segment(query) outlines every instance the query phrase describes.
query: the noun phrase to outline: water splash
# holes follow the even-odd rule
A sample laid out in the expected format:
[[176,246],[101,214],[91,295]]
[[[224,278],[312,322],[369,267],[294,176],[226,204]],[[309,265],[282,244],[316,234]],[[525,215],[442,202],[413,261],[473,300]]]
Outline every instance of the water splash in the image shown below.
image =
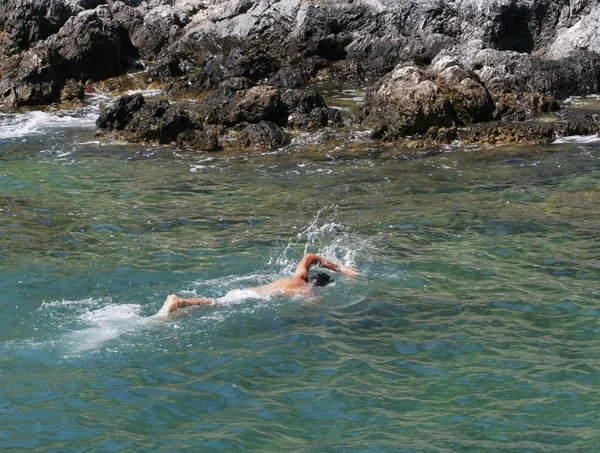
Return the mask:
[[141,306],[137,304],[112,304],[101,308],[81,314],[77,319],[84,323],[87,327],[69,333],[65,335],[65,343],[70,346],[71,353],[79,353],[99,349],[107,343],[124,335],[124,334],[136,332],[154,325],[154,321],[150,318],[140,315]]
[[44,313],[43,321],[46,325],[49,318],[59,331],[60,340],[56,342],[67,355],[77,354],[103,348],[109,342],[117,339],[128,333],[135,333],[154,325],[154,321],[150,318],[141,315],[142,306],[138,304],[114,304],[111,299],[98,299],[89,298],[81,300],[62,300],[43,302],[38,310]]
[[7,139],[15,139],[46,134],[54,130],[69,128],[94,128],[98,113],[95,108],[91,108],[79,111],[70,111],[52,112],[36,111],[14,114],[0,114],[0,140]]
[[[310,253],[315,253],[335,262],[348,266],[355,266],[357,255],[368,246],[369,240],[361,237],[355,232],[343,224],[335,221],[338,214],[338,205],[332,205],[320,209],[308,225],[299,228],[295,238],[287,243],[282,251],[268,262],[282,267],[282,273],[293,273],[298,262],[297,250],[302,243],[303,246],[303,254]],[[321,219],[328,216],[329,220]]]
[[575,136],[557,137],[553,144],[581,144],[600,143],[600,138],[596,135],[585,136],[577,135],[573,135]]

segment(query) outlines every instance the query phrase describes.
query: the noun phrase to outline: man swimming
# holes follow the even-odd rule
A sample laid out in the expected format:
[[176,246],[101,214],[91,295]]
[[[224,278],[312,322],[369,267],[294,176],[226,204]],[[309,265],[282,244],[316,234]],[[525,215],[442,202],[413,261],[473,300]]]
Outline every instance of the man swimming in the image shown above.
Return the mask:
[[[309,296],[314,295],[314,286],[324,286],[334,280],[326,273],[319,273],[310,277],[308,273],[312,265],[316,265],[348,276],[355,277],[359,275],[358,270],[354,268],[337,264],[315,254],[306,254],[299,263],[293,276],[289,278],[282,278],[270,284],[242,290],[235,290],[249,298],[254,297],[264,297],[284,295],[302,295]],[[165,317],[174,311],[180,308],[199,305],[212,305],[218,303],[217,299],[201,298],[193,298],[185,299],[173,294],[168,296],[163,306],[155,316],[158,317]]]

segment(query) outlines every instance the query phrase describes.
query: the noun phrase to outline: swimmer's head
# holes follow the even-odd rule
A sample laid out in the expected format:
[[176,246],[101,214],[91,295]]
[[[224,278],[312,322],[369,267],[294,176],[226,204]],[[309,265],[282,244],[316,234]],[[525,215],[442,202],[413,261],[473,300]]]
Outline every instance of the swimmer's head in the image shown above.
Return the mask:
[[333,282],[334,280],[331,276],[326,273],[317,273],[309,277],[309,283],[313,284],[314,286],[321,287],[328,285],[328,284]]

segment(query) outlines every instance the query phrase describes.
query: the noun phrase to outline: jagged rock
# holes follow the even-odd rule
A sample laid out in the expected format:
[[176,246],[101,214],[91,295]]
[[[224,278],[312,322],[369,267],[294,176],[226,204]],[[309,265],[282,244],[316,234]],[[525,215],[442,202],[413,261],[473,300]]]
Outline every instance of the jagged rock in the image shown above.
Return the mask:
[[316,108],[308,113],[292,113],[288,118],[288,126],[292,128],[304,130],[318,130],[328,125],[329,121],[329,109],[325,108]]
[[201,130],[193,129],[187,130],[179,134],[177,138],[177,146],[180,148],[185,148],[200,151],[208,151],[208,152],[220,150],[219,137],[225,133],[225,128],[214,127],[205,127]]
[[157,101],[153,102],[145,103],[133,116],[126,128],[129,135],[135,138],[135,141],[154,142],[165,144],[175,142],[180,134],[185,131],[194,127],[187,112],[178,108],[171,106],[168,101]]
[[359,118],[349,110],[336,108],[328,108],[328,126],[335,127],[355,126],[360,124]]
[[448,62],[429,71],[424,71],[412,66],[405,67],[401,66],[380,81],[373,90],[367,93],[362,114],[366,122],[373,125],[375,137],[393,139],[403,136],[424,133],[432,127],[447,128],[491,120],[494,112],[494,104],[488,91],[478,80],[475,74],[452,62]]
[[254,124],[242,123],[236,126],[235,130],[236,132],[232,140],[230,138],[230,146],[246,148],[273,149],[283,146],[289,142],[289,137],[285,131],[281,127],[274,123],[269,121],[262,121]]
[[59,99],[60,91],[62,87],[55,76],[51,61],[55,57],[47,48],[40,46],[22,53],[14,55],[4,60],[0,60],[0,73],[2,77],[0,81],[0,102],[13,107],[32,105],[49,104]]
[[593,116],[584,114],[567,117],[563,121],[543,122],[534,121],[509,123],[496,121],[474,125],[469,130],[464,140],[468,143],[491,144],[537,144],[552,143],[559,136],[588,135],[598,134],[600,130],[600,121]]
[[64,102],[83,101],[85,94],[85,87],[83,83],[71,79],[67,80],[61,91],[60,96],[60,101]]
[[214,124],[233,125],[244,122],[255,123],[263,121],[270,121],[280,125],[285,125],[287,122],[287,110],[285,105],[281,100],[280,92],[276,88],[269,86],[258,86],[248,89],[235,92],[230,102],[226,105],[213,108],[207,117],[206,122]]
[[310,90],[302,89],[286,89],[281,94],[281,100],[287,107],[288,112],[292,113],[309,114],[315,109],[320,109],[327,108],[326,102],[321,95]]
[[306,86],[322,69],[326,68],[331,64],[320,56],[313,56],[305,58],[291,61],[283,64],[281,68],[268,79],[268,84],[280,88],[300,88]]
[[242,77],[236,77],[223,82],[214,94],[206,98],[206,102],[213,107],[206,119],[207,123],[231,126],[241,123],[258,123],[262,121],[272,122],[279,125],[306,130],[317,129],[331,124],[340,125],[349,118],[337,110],[328,108],[322,96],[310,90],[302,89],[294,89],[280,90],[271,86],[261,85],[243,89],[253,83],[249,79]]
[[132,5],[127,5],[121,2],[113,2],[112,9],[115,20],[127,30],[130,40],[143,58],[154,59],[166,47],[176,42],[180,36],[181,32],[201,6],[200,2],[187,2],[174,6],[171,1],[167,4],[155,4],[154,8],[148,5],[140,6],[140,2],[128,2]]
[[[412,133],[448,141],[456,127],[493,119],[506,121],[525,120],[541,112],[557,110],[559,97],[600,92],[600,6],[597,0],[452,0],[353,0],[345,3],[332,0],[35,0],[0,1],[0,103],[11,106],[49,104],[67,96],[71,82],[94,81],[124,74],[136,57],[149,60],[145,82],[165,84],[165,94],[173,99],[206,98],[208,110],[178,116],[171,105],[159,117],[189,123],[199,131],[205,121],[230,127],[243,122],[256,124],[265,121],[302,129],[316,129],[353,123],[352,115],[328,108],[313,94],[286,92],[318,81],[347,80],[371,86],[360,116],[377,136],[392,140]],[[141,130],[141,123],[136,131],[162,141],[163,134]]]
[[0,8],[0,23],[4,32],[0,34],[0,57],[6,57],[29,49],[31,45],[58,32],[71,16],[81,10],[68,3],[57,0],[39,0],[35,1],[25,0],[13,0],[14,2],[6,2],[4,6]]
[[494,114],[494,119],[500,119],[504,121],[524,121],[532,118],[541,113],[555,112],[560,110],[560,105],[556,99],[552,96],[546,96],[535,93],[526,93],[511,91],[505,91],[494,95],[496,107]]
[[232,77],[234,78],[227,79],[220,84],[215,92],[204,99],[206,103],[212,106],[217,107],[228,104],[232,99],[236,92],[252,88],[256,85],[252,81],[244,77]]
[[109,8],[105,6],[100,6],[96,9],[84,11],[69,19],[57,34],[52,36],[44,43],[57,54],[60,66],[60,74],[78,80],[99,80],[116,75],[128,68],[129,64],[129,58],[135,58],[138,54],[136,49],[132,45],[127,35],[122,27],[114,21]]
[[128,65],[128,58],[137,54],[121,28],[113,22],[109,9],[105,6],[100,6],[94,10],[87,10],[69,18],[59,31],[44,41],[40,41],[28,50],[0,61],[0,101],[12,106],[46,104],[59,100],[61,90],[68,79],[83,81],[88,79],[99,80],[122,72]]
[[96,122],[97,126],[102,129],[113,130],[124,130],[132,119],[135,114],[140,110],[145,103],[144,97],[140,94],[136,94],[134,95],[126,95],[119,98],[114,105],[112,105],[102,110]]
[[440,52],[431,65],[435,66],[440,61],[451,59],[456,61],[466,68],[472,69],[493,95],[509,92],[524,93],[536,93],[542,95],[564,96],[569,94],[583,95],[593,93],[600,89],[600,54],[580,51],[562,60],[550,61],[512,51],[500,51],[483,47],[482,41],[472,41],[467,44],[446,49]]
[[566,58],[583,50],[600,53],[600,41],[598,37],[600,34],[600,4],[583,1],[584,2],[569,2],[568,6],[569,12],[566,18],[559,19],[556,29],[554,31],[555,37],[545,52],[547,59],[560,60]]
[[173,106],[167,100],[146,103],[141,94],[120,97],[116,104],[104,110],[100,115],[96,123],[99,128],[108,132],[116,131],[118,135],[135,142],[149,142],[166,143],[175,142],[180,134],[196,127],[190,118],[189,113]]
[[178,79],[187,74],[191,74],[198,69],[198,63],[195,59],[194,55],[189,53],[181,53],[179,54],[169,53],[156,59],[155,65],[151,66],[148,72],[151,78],[158,82],[179,82],[180,84],[184,83]]
[[327,126],[329,119],[329,110],[322,96],[310,90],[298,89],[289,89],[282,92],[282,102],[286,105],[288,114],[287,125],[293,128],[307,130],[314,130]]
[[492,119],[493,113],[495,108],[494,103],[488,89],[484,86],[475,73],[470,70],[465,68],[455,61],[450,59],[448,60],[439,60],[436,65],[432,65],[432,70],[436,76],[435,83],[445,92],[449,93],[450,97],[450,102],[453,112],[454,121],[457,126],[463,126]]

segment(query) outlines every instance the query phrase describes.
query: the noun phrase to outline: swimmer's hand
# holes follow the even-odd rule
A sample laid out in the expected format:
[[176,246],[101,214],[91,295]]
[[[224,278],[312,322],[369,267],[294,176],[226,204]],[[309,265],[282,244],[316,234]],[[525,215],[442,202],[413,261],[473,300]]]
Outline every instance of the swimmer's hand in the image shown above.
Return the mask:
[[341,273],[341,274],[349,276],[353,278],[355,278],[359,275],[359,271],[355,268],[341,265],[337,270],[337,272]]

